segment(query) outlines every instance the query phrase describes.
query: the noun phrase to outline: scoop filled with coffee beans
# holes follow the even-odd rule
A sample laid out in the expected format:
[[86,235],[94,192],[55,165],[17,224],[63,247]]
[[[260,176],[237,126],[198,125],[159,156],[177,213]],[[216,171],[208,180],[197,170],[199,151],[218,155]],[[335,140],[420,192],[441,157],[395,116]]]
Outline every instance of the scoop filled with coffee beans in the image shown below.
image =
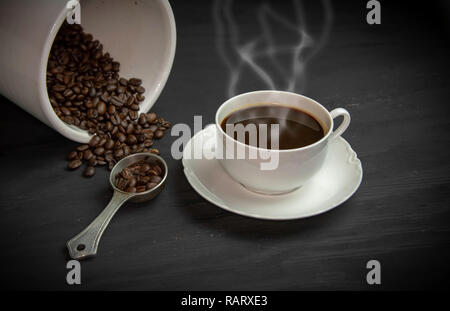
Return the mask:
[[120,173],[116,175],[116,179],[115,181],[116,187],[123,191],[134,193],[141,193],[147,190],[150,190],[157,186],[162,180],[163,170],[159,164],[153,164],[149,163],[144,159],[129,166],[123,169]]
[[93,134],[89,144],[80,145],[68,155],[68,168],[72,170],[79,169],[85,162],[84,176],[90,177],[95,174],[97,166],[107,166],[110,171],[117,162],[128,155],[143,152],[150,152],[159,155],[159,150],[153,147],[154,139],[161,139],[167,129],[171,127],[170,123],[152,112],[148,113],[139,113],[140,103],[145,100],[145,89],[142,85],[142,80],[138,78],[127,79],[119,75],[120,63],[114,60],[108,52],[104,52],[102,44],[91,35],[84,32],[82,26],[75,24],[69,25],[66,21],[61,27],[54,41],[50,54],[47,67],[47,88],[50,102],[57,116],[66,123]]
[[113,168],[110,174],[110,184],[114,191],[113,197],[107,206],[93,222],[89,226],[76,236],[66,243],[72,259],[81,259],[96,255],[100,239],[104,231],[112,218],[117,211],[126,201],[137,202],[142,202],[150,200],[157,196],[164,188],[168,172],[168,168],[166,162],[159,156],[152,153],[137,153],[126,157],[120,160]]

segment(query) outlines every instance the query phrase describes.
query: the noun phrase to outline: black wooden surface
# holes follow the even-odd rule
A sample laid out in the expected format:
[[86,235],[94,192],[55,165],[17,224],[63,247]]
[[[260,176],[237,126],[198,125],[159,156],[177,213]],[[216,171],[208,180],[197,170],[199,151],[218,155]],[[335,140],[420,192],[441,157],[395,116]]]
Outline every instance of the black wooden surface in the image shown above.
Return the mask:
[[[83,229],[105,206],[111,197],[106,170],[101,170],[91,179],[81,178],[81,171],[67,172],[65,156],[75,145],[1,96],[0,136],[1,197],[0,204],[0,261],[1,288],[9,289],[259,290],[344,289],[417,289],[449,287],[450,221],[449,74],[448,16],[440,3],[428,2],[419,6],[406,2],[395,7],[382,0],[382,25],[370,27],[365,21],[365,1],[345,2],[336,0],[333,4],[334,22],[327,45],[308,63],[306,95],[316,99],[328,108],[345,107],[352,114],[352,124],[344,136],[351,144],[363,163],[364,177],[361,187],[349,201],[328,213],[308,219],[282,222],[261,221],[238,216],[222,210],[205,201],[190,186],[183,175],[181,162],[170,157],[170,146],[175,138],[168,136],[157,144],[170,168],[166,190],[152,202],[140,204],[127,204],[116,215],[104,235],[96,258],[82,262],[82,285],[75,287],[66,286],[67,240]],[[193,124],[193,115],[202,115],[205,124],[212,122],[215,110],[226,98],[227,72],[215,49],[213,20],[210,1],[172,1],[178,32],[177,54],[170,79],[153,110],[172,122]],[[260,1],[238,1],[236,11],[245,31],[256,28],[254,13]],[[373,287],[366,284],[366,262],[371,259],[380,260],[382,268],[382,285]],[[306,11],[311,32],[320,31],[320,4],[308,3]],[[260,88],[256,78],[249,78],[240,83],[240,92]],[[273,7],[284,10],[279,1]]]

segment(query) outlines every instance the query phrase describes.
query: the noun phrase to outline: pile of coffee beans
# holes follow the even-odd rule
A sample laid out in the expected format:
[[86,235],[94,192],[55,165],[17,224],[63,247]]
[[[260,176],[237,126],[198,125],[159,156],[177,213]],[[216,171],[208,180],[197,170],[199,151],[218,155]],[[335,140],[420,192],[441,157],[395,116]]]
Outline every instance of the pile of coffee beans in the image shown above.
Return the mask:
[[143,94],[146,90],[142,85],[142,80],[137,78],[126,79],[119,76],[120,63],[114,60],[109,53],[104,53],[102,44],[90,34],[85,33],[80,25],[70,25],[65,22],[57,34],[50,53],[47,69],[47,86],[50,102],[57,116],[66,123],[87,131],[93,135],[89,144],[80,145],[67,156],[69,161],[68,168],[73,170],[82,166],[83,162],[87,163],[83,174],[88,177],[95,175],[95,167],[105,165],[111,170],[117,161],[130,154],[142,152],[160,153],[153,147],[153,140],[162,138],[166,130],[172,124],[153,113],[139,113],[140,104],[145,98]]
[[154,163],[153,165],[145,160],[141,160],[126,167],[120,173],[116,175],[115,182],[116,187],[123,191],[134,193],[140,193],[151,189],[157,186],[162,180],[164,172],[160,165]]

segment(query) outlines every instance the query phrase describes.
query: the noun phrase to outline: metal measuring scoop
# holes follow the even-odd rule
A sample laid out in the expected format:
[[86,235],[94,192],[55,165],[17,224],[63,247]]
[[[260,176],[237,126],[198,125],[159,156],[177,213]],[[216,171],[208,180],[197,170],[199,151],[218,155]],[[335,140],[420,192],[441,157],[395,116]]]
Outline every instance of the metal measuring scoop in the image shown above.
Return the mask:
[[[110,174],[109,182],[114,191],[114,194],[106,208],[97,216],[93,222],[80,233],[66,243],[69,251],[70,257],[74,259],[81,259],[96,255],[100,239],[113,216],[124,203],[129,200],[132,202],[144,202],[152,199],[160,193],[164,187],[168,172],[168,168],[166,162],[160,156],[150,153],[138,153],[126,157],[119,161],[113,168]],[[153,188],[141,193],[133,193],[125,192],[117,188],[115,184],[116,175],[120,173],[126,167],[141,160],[162,166],[164,172],[164,176],[159,184]]]

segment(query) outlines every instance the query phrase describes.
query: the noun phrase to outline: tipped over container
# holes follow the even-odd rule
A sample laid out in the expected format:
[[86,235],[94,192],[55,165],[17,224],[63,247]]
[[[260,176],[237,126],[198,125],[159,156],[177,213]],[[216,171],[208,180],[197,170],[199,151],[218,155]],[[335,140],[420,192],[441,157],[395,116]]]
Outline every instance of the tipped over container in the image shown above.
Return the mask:
[[[47,63],[52,45],[57,33],[71,11],[68,0],[43,0],[37,1],[15,0],[1,0],[0,5],[0,41],[2,45],[0,49],[0,93],[37,118],[69,139],[83,143],[89,142],[90,137],[87,132],[60,120],[51,106],[47,91],[46,80]],[[145,99],[140,105],[140,112],[148,112],[159,96],[168,78],[174,59],[176,44],[176,28],[172,10],[167,0],[80,0],[81,26],[104,46],[104,52],[109,52],[114,59],[121,63],[120,75],[128,79],[133,77],[142,78],[145,89]]]

